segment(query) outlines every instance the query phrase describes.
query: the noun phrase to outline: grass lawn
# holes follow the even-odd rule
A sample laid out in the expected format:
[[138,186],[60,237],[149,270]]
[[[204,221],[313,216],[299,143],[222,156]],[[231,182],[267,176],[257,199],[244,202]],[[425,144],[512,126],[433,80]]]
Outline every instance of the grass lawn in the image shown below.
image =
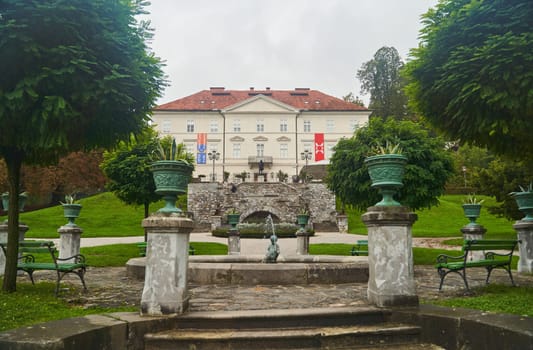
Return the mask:
[[[440,206],[430,208],[414,212],[418,215],[418,219],[414,224],[412,230],[414,237],[461,237],[460,229],[470,221],[464,216],[462,206],[465,195],[445,195],[440,198]],[[516,239],[516,233],[512,227],[515,222],[506,219],[494,216],[488,212],[487,207],[497,204],[493,198],[485,196],[475,196],[485,200],[483,204],[480,217],[477,222],[487,228],[486,239]],[[362,212],[354,210],[348,210],[349,222],[349,232],[359,234],[367,234],[367,230],[361,220]]]

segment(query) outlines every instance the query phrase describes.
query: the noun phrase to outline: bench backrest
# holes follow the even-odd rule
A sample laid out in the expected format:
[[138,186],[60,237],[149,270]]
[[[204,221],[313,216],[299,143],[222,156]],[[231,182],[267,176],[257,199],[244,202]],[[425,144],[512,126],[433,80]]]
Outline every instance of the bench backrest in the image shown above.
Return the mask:
[[465,240],[462,248],[464,252],[465,251],[477,251],[482,250],[487,251],[502,250],[513,251],[516,247],[519,241],[515,240]]
[[[20,241],[18,244],[18,251],[22,256],[30,254],[36,254],[41,253],[50,254],[52,259],[56,262],[57,254],[56,256],[57,249],[52,241]],[[6,255],[7,243],[0,243],[0,247]]]

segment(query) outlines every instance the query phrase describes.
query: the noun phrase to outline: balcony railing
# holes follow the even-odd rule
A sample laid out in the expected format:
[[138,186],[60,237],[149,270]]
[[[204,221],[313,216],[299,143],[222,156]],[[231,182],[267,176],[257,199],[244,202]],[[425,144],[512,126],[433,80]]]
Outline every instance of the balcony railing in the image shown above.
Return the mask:
[[258,167],[261,160],[263,162],[264,166],[271,166],[273,162],[273,157],[271,156],[249,156],[248,159],[248,163],[250,167]]

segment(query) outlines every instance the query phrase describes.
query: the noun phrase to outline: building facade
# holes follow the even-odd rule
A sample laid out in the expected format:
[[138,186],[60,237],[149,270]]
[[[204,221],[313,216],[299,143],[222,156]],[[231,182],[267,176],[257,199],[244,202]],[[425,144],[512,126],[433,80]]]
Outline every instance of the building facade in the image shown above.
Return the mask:
[[253,181],[278,181],[279,175],[287,174],[289,179],[299,174],[304,166],[315,164],[326,164],[333,153],[333,148],[340,139],[351,137],[356,129],[367,124],[371,111],[365,108],[308,88],[297,88],[293,90],[257,90],[253,88],[246,90],[227,90],[222,87],[213,87],[159,106],[155,109],[152,117],[156,129],[162,136],[169,135],[186,145],[188,151],[195,154],[197,163],[194,176],[206,181],[222,181],[224,172],[228,173],[228,182]]

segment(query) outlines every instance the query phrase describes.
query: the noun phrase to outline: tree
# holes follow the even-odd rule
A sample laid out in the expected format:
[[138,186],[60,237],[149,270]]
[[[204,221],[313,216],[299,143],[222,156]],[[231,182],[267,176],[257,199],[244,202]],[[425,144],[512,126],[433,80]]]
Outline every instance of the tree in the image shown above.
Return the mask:
[[360,106],[363,107],[365,107],[364,102],[358,97],[360,96],[354,96],[352,92],[349,92],[348,94],[342,97],[342,98],[345,102],[349,102]]
[[155,186],[150,166],[153,161],[152,154],[157,151],[158,143],[156,134],[152,131],[149,136],[134,140],[129,143],[123,142],[113,151],[104,153],[104,160],[100,166],[109,180],[107,185],[107,189],[115,194],[119,199],[127,204],[144,206],[144,217],[149,217],[149,204],[160,200],[160,196],[155,193]]
[[406,65],[405,73],[409,80],[407,91],[412,106],[435,126],[451,138],[485,147],[498,153],[529,159],[533,159],[533,143],[530,138],[533,133],[533,34],[531,27],[533,8],[530,0],[497,0],[493,1],[441,0],[435,9],[431,9],[424,15],[419,47],[411,51],[412,60]]
[[407,101],[403,91],[404,84],[400,73],[403,63],[397,51],[394,47],[381,47],[374,55],[373,59],[364,63],[357,72],[357,77],[361,83],[361,94],[370,93],[370,97],[369,108],[373,110],[373,115],[383,117],[393,117],[397,119],[404,119],[407,114]]
[[450,156],[444,148],[444,142],[439,138],[432,135],[418,124],[410,121],[398,121],[391,119],[384,121],[379,118],[370,119],[369,125],[359,129],[352,138],[340,140],[331,159],[326,180],[329,189],[333,191],[340,201],[344,204],[353,206],[363,210],[379,201],[380,197],[377,190],[371,188],[371,183],[364,160],[372,151],[376,145],[383,145],[387,141],[399,142],[403,149],[403,153],[408,158],[402,187],[398,196],[400,202],[414,210],[431,207],[438,204],[438,197],[443,194],[446,182],[453,171],[453,165]]
[[[0,72],[0,124],[5,132],[0,133],[0,155],[6,163],[10,193],[20,193],[21,164],[55,164],[58,157],[73,151],[105,148],[115,145],[119,139],[128,139],[131,133],[139,133],[147,123],[156,98],[160,96],[164,83],[160,60],[151,54],[146,44],[151,35],[148,23],[136,21],[135,16],[143,12],[141,0],[126,1],[82,0],[57,1],[5,0],[0,4],[0,50],[2,57]],[[11,196],[8,218],[8,245],[3,290],[11,292],[16,291],[16,268],[18,249],[18,196]]]

